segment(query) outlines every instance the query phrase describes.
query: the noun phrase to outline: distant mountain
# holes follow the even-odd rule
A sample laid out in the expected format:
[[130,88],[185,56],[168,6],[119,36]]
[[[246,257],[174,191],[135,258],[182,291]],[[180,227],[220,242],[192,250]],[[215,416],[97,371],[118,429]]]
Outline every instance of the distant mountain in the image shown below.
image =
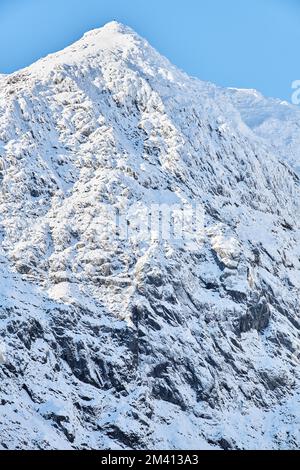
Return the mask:
[[226,95],[231,94],[233,104],[239,111],[244,122],[254,131],[256,135],[262,138],[266,143],[270,145],[271,151],[278,155],[282,159],[286,161],[300,174],[300,108],[290,104],[288,102],[264,97],[255,90],[246,90],[231,89],[223,91]]

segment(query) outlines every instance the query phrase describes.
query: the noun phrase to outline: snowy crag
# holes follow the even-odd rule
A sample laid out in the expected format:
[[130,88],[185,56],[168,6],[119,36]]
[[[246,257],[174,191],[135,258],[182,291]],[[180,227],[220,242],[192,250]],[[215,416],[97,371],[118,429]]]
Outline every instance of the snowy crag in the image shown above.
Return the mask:
[[[0,77],[0,449],[294,449],[300,446],[300,328],[299,299],[300,288],[299,109],[276,100],[266,99],[254,91],[223,89],[187,76],[169,63],[131,29],[114,22],[86,34],[79,42],[14,74]],[[204,212],[204,227],[193,244],[156,237],[143,239],[137,226],[142,218],[142,208],[161,204],[200,205]],[[133,235],[122,238],[105,208],[131,213],[127,223]]]

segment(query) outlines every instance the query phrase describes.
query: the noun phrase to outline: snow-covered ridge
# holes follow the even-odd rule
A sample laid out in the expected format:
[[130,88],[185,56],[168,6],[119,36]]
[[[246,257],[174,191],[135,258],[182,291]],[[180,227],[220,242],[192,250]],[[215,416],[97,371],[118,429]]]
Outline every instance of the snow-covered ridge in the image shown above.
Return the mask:
[[244,90],[231,89],[223,91],[227,96],[231,95],[232,103],[239,111],[244,122],[266,143],[270,146],[271,151],[278,154],[280,158],[288,163],[300,174],[300,108],[285,101],[277,99],[266,98],[262,95],[254,90]]
[[[284,140],[274,147],[257,129],[256,114],[263,98],[255,93],[222,89],[189,77],[169,63],[131,29],[113,22],[101,29],[90,32],[72,46],[0,80],[0,342],[1,445],[7,448],[297,448],[299,444],[299,303],[300,275],[299,180],[283,152]],[[138,235],[123,239],[107,213],[107,209],[130,214],[127,222],[134,234],[143,210],[162,203],[204,208],[205,228],[192,247],[184,241],[143,239]]]

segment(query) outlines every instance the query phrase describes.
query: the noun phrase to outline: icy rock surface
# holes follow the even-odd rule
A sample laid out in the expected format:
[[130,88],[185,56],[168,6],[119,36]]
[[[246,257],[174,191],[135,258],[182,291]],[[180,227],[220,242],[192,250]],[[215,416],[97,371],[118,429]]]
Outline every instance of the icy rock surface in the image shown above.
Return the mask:
[[[72,46],[12,75],[0,78],[0,449],[149,449],[153,448],[292,449],[300,446],[299,305],[300,276],[299,185],[299,110],[242,90],[224,90],[188,77],[170,64],[132,30],[112,22],[101,29],[90,32]],[[116,209],[168,202],[203,205],[205,216],[205,229],[198,246],[152,239],[146,243],[139,238],[121,239],[107,217],[105,205]]]

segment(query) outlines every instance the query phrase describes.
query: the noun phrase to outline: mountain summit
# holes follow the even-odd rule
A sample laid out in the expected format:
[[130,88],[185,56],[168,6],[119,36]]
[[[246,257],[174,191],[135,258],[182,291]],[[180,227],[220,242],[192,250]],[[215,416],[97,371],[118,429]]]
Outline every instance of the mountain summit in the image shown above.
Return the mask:
[[[0,78],[0,413],[1,447],[11,449],[291,449],[299,447],[300,405],[299,347],[300,241],[299,183],[297,146],[285,147],[285,138],[274,140],[274,122],[282,119],[281,104],[242,90],[226,90],[192,78],[175,68],[132,30],[115,22],[90,32],[75,44],[18,72]],[[290,106],[284,129],[285,135],[296,137],[297,108]]]

